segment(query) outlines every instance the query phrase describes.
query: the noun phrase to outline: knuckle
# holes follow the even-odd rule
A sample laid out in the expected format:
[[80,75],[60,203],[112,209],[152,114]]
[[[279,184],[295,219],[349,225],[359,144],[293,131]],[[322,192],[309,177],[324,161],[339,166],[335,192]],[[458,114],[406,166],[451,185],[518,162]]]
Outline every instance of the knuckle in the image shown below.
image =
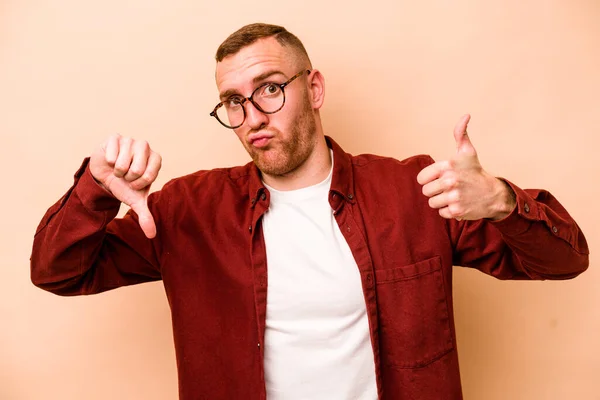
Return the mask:
[[119,174],[123,175],[127,173],[129,169],[129,165],[124,162],[121,160],[117,160],[115,163],[114,167],[114,171]]
[[149,150],[150,148],[149,143],[145,140],[136,140],[135,143],[136,148],[140,149],[140,150],[145,152]]
[[144,174],[139,177],[136,181],[137,185],[142,188],[147,186],[152,183],[154,179],[152,173],[148,172],[145,172]]
[[450,200],[455,203],[459,203],[461,201],[462,197],[462,195],[460,191],[458,190],[452,190],[449,194]]
[[458,182],[458,180],[455,174],[448,174],[444,179],[444,183],[447,188],[454,188],[457,186]]
[[123,166],[119,165],[115,165],[114,170],[115,174],[118,174],[120,176],[124,175],[127,171]]
[[156,153],[155,154],[154,152],[155,156],[150,158],[149,168],[150,167],[156,174],[161,169],[162,165],[162,157]]
[[454,218],[463,216],[464,212],[463,208],[460,205],[456,204],[450,204],[448,207],[449,212],[452,217]]
[[128,171],[128,173],[129,175],[138,177],[142,175],[144,172],[141,168],[136,166],[132,166]]
[[151,173],[146,172],[138,179],[141,183],[146,184],[152,183],[153,179],[153,177]]
[[104,158],[104,159],[107,164],[111,165],[115,164],[116,160],[116,155],[107,153],[105,153]]
[[147,186],[149,184],[140,178],[138,178],[138,179],[131,183],[131,187],[136,190],[141,190]]
[[146,182],[149,183],[151,183],[156,179],[157,173],[156,171],[146,171],[141,178],[142,179]]

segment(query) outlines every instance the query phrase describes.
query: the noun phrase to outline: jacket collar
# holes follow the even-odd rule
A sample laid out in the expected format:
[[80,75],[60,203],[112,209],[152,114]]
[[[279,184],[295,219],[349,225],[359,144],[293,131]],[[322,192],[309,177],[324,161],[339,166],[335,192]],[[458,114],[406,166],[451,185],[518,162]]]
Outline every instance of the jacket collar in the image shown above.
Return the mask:
[[[349,202],[353,203],[355,199],[353,180],[353,173],[351,155],[345,152],[332,138],[325,136],[326,143],[333,152],[334,164],[330,193],[334,193]],[[263,196],[268,196],[268,192],[263,184],[260,171],[253,162],[246,165],[250,168],[249,175],[249,196],[250,206],[253,207],[258,200]]]

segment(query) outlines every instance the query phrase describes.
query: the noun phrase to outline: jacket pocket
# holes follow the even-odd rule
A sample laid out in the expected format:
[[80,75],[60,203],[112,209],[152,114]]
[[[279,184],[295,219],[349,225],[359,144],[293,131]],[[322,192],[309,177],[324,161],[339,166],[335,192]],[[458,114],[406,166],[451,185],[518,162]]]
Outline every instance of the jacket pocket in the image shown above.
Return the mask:
[[453,337],[450,326],[449,311],[446,296],[440,257],[435,257],[414,264],[382,270],[376,270],[377,295],[379,306],[380,344],[380,355],[383,364],[403,368],[416,368],[428,365],[453,349]]

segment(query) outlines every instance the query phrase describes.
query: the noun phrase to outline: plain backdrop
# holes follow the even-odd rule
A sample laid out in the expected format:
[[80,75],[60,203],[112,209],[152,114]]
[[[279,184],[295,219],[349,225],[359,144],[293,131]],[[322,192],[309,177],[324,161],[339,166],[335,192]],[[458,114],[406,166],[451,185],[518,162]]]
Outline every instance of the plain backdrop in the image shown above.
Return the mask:
[[177,399],[177,382],[169,310],[161,283],[144,284],[89,297],[63,298],[36,289],[29,280],[29,259],[34,231],[45,210],[67,190],[81,161],[112,132],[145,139],[163,156],[164,166],[154,190],[171,178],[198,170],[246,163],[249,159],[235,136],[207,115],[218,101],[214,77],[214,52],[223,39],[244,24],[261,21],[283,25],[303,39],[314,64],[326,77],[326,99],[322,114],[326,132],[351,153],[375,153],[400,159],[423,152],[440,160],[454,155],[453,127],[463,113],[471,113],[470,135],[485,169],[527,188],[546,188],[556,195],[583,229],[592,251],[590,270],[574,280],[561,282],[501,282],[478,272],[456,267],[454,290],[459,351],[465,400],[600,400],[600,274],[595,255],[600,243],[599,191],[600,77],[600,4],[599,0],[411,1],[405,0],[346,2],[308,0],[291,2],[170,0],[91,1],[0,0],[0,155],[2,218],[0,233],[0,400]]

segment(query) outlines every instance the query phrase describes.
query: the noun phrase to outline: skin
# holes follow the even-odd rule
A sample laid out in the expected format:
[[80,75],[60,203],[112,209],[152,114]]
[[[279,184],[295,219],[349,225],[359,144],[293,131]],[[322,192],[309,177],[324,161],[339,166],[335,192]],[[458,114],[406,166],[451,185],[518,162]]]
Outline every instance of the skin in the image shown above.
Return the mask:
[[[310,68],[308,60],[286,47],[282,47],[273,37],[258,41],[227,57],[216,65],[216,82],[220,94],[233,91],[247,98],[263,81],[282,83],[303,69],[311,69],[311,73],[302,75],[285,88],[286,99],[285,106],[276,114],[265,114],[259,111],[249,102],[245,103],[246,121],[234,132],[261,172],[266,184],[279,190],[294,190],[319,183],[328,176],[332,163],[325,140],[319,112],[324,100],[324,78],[318,70]],[[456,126],[454,136],[457,146],[455,156],[448,160],[437,162],[423,169],[416,179],[422,186],[423,194],[429,198],[429,205],[445,218],[463,220],[476,220],[484,218],[498,220],[507,217],[515,207],[514,193],[505,183],[486,172],[482,167],[467,133],[467,125],[471,116],[465,115]],[[146,141],[112,135],[91,155],[89,167],[91,174],[102,187],[137,213],[142,230],[149,239],[156,236],[156,226],[147,204],[150,187],[157,177],[162,163],[160,155],[152,150]],[[268,137],[267,145],[257,146],[252,140],[259,136]],[[269,72],[278,72],[258,82],[254,79]]]
[[485,218],[493,220],[500,220],[508,216],[516,208],[515,194],[509,186],[499,179],[489,174],[482,168],[475,149],[467,133],[467,126],[471,115],[464,115],[454,129],[454,136],[456,144],[456,155],[451,159],[437,162],[423,169],[417,176],[417,181],[423,186],[422,191],[425,196],[429,197],[429,206],[438,210],[440,216],[448,219],[467,220],[476,220]]
[[[304,74],[295,80],[285,88],[286,101],[284,107],[275,114],[265,114],[256,109],[250,102],[245,102],[246,120],[242,126],[234,130],[238,138],[261,172],[265,183],[279,190],[292,190],[316,184],[326,178],[331,167],[330,155],[325,141],[319,111],[324,101],[324,80],[322,75],[317,69],[312,69],[310,75]],[[250,96],[256,87],[265,82],[283,83],[303,69],[310,69],[308,62],[297,55],[293,49],[281,46],[274,38],[262,39],[223,59],[216,67],[216,82],[220,94],[233,91],[245,97]],[[271,137],[267,146],[259,148],[252,143],[253,136],[265,134]],[[254,78],[267,73],[277,71],[281,72],[259,81],[254,82]]]

